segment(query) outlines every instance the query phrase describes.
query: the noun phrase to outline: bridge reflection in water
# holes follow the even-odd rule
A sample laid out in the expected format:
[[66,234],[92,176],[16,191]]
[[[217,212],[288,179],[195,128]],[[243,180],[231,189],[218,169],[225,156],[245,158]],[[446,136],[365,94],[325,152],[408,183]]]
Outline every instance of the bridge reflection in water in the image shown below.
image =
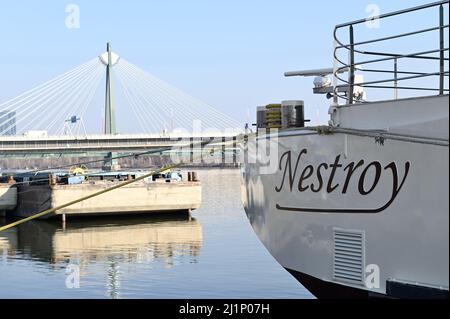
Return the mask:
[[167,268],[186,263],[197,263],[203,240],[201,224],[196,220],[185,215],[167,217],[130,216],[124,217],[89,219],[72,219],[63,230],[61,223],[48,221],[30,221],[10,230],[0,233],[0,254],[7,258],[22,259],[31,259],[45,264],[52,269],[56,268],[65,267],[70,264],[78,265],[80,270],[80,277],[88,276],[88,265],[101,262],[108,265],[106,272],[107,294],[113,298],[117,298],[120,285],[120,265],[140,263],[158,263]]

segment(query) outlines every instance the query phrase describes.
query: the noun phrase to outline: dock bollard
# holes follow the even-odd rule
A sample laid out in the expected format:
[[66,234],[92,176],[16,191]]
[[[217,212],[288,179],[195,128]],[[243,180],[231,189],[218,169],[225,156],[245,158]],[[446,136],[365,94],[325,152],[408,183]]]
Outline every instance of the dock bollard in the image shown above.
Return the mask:
[[188,182],[191,182],[192,180],[192,172],[188,172]]
[[56,178],[53,174],[49,174],[48,177],[49,181],[49,185],[56,185]]
[[62,216],[62,229],[65,230],[66,228],[66,214],[63,213]]
[[193,182],[197,182],[198,181],[197,172],[192,172],[192,180]]

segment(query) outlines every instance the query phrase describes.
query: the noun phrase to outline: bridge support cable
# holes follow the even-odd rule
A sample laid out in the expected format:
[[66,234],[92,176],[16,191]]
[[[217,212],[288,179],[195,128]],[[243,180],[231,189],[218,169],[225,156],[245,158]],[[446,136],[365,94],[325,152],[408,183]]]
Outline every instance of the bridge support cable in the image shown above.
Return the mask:
[[[144,131],[150,133],[161,132],[161,128],[158,123],[163,123],[164,119],[160,113],[149,108],[145,100],[142,102],[142,98],[136,88],[125,73],[120,71],[120,67],[118,64],[116,75],[121,85],[124,90],[124,94],[130,105],[132,110],[141,126]],[[149,127],[151,128],[149,131]]]
[[141,87],[145,88],[142,93],[155,99],[155,97],[159,99],[160,108],[165,114],[168,119],[171,115],[166,113],[172,109],[182,115],[178,117],[174,117],[174,122],[181,127],[187,127],[186,122],[192,125],[194,120],[201,120],[204,126],[215,127],[219,129],[232,128],[236,129],[240,127],[240,123],[236,120],[216,110],[209,105],[192,97],[176,88],[152,76],[124,59],[121,59],[118,65],[118,72],[127,74],[129,78],[135,79],[135,83],[139,83]]
[[[63,111],[70,107],[70,105],[62,103],[69,97],[73,95],[79,84],[84,82],[87,77],[90,73],[90,69],[73,79],[67,81],[64,85],[59,88],[54,90],[45,100],[39,101],[35,108],[26,113],[22,112],[18,112],[16,115],[18,119],[15,124],[25,123],[21,129],[22,133],[30,129],[46,130],[49,122],[61,116]],[[38,118],[38,122],[34,120]]]
[[21,99],[16,98],[2,104],[0,110],[6,112],[14,112],[15,121],[9,124],[7,118],[0,123],[1,130],[0,135],[9,129],[9,126],[14,125],[18,126],[21,123],[26,123],[23,129],[18,128],[20,132],[29,127],[38,128],[33,124],[33,120],[37,118],[42,119],[42,115],[49,115],[49,111],[60,110],[61,105],[55,104],[58,100],[58,98],[66,96],[72,90],[74,85],[83,81],[91,72],[97,68],[99,64],[98,60],[93,60],[71,71],[67,72],[66,75],[59,77],[56,81],[52,81],[46,86],[42,85],[40,90],[32,89],[29,94],[23,94]]
[[125,69],[123,65],[119,65],[118,74],[124,79],[131,91],[137,98],[140,102],[140,109],[143,110],[143,114],[147,116],[148,119],[154,121],[155,118],[159,123],[158,130],[153,132],[155,133],[161,131],[170,119],[167,112],[173,107],[166,101],[162,101],[159,97],[154,94],[147,94],[146,91],[148,91],[140,80],[135,79],[133,75]]
[[[91,87],[90,85],[89,91],[86,95],[85,97],[80,99],[80,108],[78,112],[78,108],[75,112],[72,112],[72,115],[79,114],[81,120],[83,120],[84,119],[88,109],[100,85],[100,83],[104,75],[103,72],[103,67],[99,67],[96,76],[93,81]],[[61,134],[64,134],[64,127],[62,127],[60,131]]]
[[[137,104],[142,113],[147,120],[147,121],[156,122],[155,124],[159,124],[156,129],[152,133],[161,132],[168,120],[167,114],[167,110],[165,111],[163,107],[164,103],[156,96],[151,96],[145,93],[145,87],[143,87],[141,82],[135,80],[132,75],[127,72],[120,66],[117,73],[123,80],[125,85],[128,86],[130,91],[135,97],[138,102]],[[166,107],[168,107],[166,102]]]
[[[174,96],[169,93],[161,94],[158,90],[164,91],[164,88],[157,87],[157,90],[144,79],[140,78],[138,74],[125,67],[119,71],[131,83],[130,86],[135,89],[137,95],[140,95],[144,101],[144,109],[150,112],[156,112],[159,116],[163,115],[164,117],[161,121],[173,129],[176,121],[177,128],[182,128],[191,131],[192,129],[192,124],[194,120],[201,120],[197,114],[192,113],[190,107],[185,104],[180,103]],[[175,120],[175,112],[177,117],[178,121]],[[171,123],[166,123],[168,121]]]
[[0,135],[18,135],[33,130],[41,130],[51,134],[64,133],[64,126],[70,116],[83,116],[87,111],[97,91],[105,66],[109,68],[110,83],[114,72],[114,77],[120,81],[123,95],[141,128],[145,132],[158,134],[176,131],[187,133],[193,133],[197,130],[213,132],[241,132],[241,124],[236,120],[217,110],[211,106],[191,96],[153,76],[110,51],[110,45],[108,45],[108,54],[105,53],[10,100],[0,104]]
[[15,123],[8,123],[9,119],[5,118],[0,122],[0,127],[2,127],[2,131],[0,131],[0,135],[9,129],[9,125],[16,125],[24,120],[21,116],[23,114],[27,115],[27,119],[30,114],[39,111],[39,106],[44,104],[54,97],[55,93],[71,84],[73,84],[76,79],[98,63],[96,60],[92,60],[84,64],[35,88],[24,93],[17,97],[5,102],[0,105],[0,111],[7,113],[13,113],[16,119]]
[[99,64],[87,74],[85,77],[81,78],[69,92],[64,92],[64,94],[60,96],[58,100],[51,104],[53,110],[50,114],[50,111],[47,116],[42,118],[41,121],[33,125],[33,126],[44,129],[50,132],[56,132],[59,128],[63,129],[65,121],[71,116],[80,114],[81,104],[86,97],[92,90],[97,88],[99,84],[100,76],[103,75],[103,67]]
[[[24,101],[23,105],[24,107],[17,110],[13,110],[16,121],[12,123],[9,123],[9,126],[14,125],[19,127],[19,131],[25,132],[28,126],[33,126],[34,129],[38,129],[39,127],[35,125],[34,119],[41,119],[43,115],[48,115],[50,110],[55,110],[50,108],[46,108],[46,106],[56,99],[60,94],[59,89],[69,88],[70,85],[78,82],[74,81],[68,81],[62,86],[45,95],[38,99],[36,99],[34,103],[28,103],[31,101]],[[5,130],[9,129],[8,125],[3,125],[3,130],[0,134],[3,134]],[[25,126],[21,129],[20,125],[23,122]]]
[[83,86],[79,86],[75,89],[71,99],[63,103],[63,105],[68,107],[58,113],[58,117],[54,117],[56,118],[45,128],[49,131],[54,132],[59,132],[64,133],[64,125],[67,120],[72,116],[83,117],[91,100],[93,95],[97,90],[100,84],[101,79],[103,76],[103,66],[99,65],[96,69],[93,70],[91,74],[82,81]]
[[11,108],[15,105],[21,105],[20,103],[24,100],[29,98],[30,95],[34,95],[36,92],[40,92],[47,91],[49,87],[54,86],[58,82],[62,82],[89,66],[95,64],[97,61],[97,59],[93,59],[71,70],[67,71],[67,72],[52,79],[36,87],[21,94],[20,95],[0,104],[0,109],[8,107]]
[[[76,98],[79,94],[87,89],[91,85],[90,81],[92,80],[94,72],[101,66],[97,64],[88,69],[86,72],[67,83],[67,85],[54,92],[52,99],[42,104],[42,109],[38,109],[37,112],[45,114],[41,118],[39,122],[28,121],[28,123],[24,128],[30,129],[28,128],[39,129],[49,131],[56,125],[60,125],[62,126],[67,117],[71,115],[71,110],[74,106],[74,103],[77,103]],[[25,116],[18,119],[22,121],[29,116]]]
[[[177,119],[177,124],[181,127],[186,127],[186,123],[190,118],[191,125],[194,120],[201,120],[203,123],[212,127],[221,128],[235,127],[232,122],[237,122],[233,120],[227,122],[223,119],[229,118],[227,116],[215,110],[208,105],[191,97],[185,93],[154,77],[128,62],[124,60],[125,68],[130,72],[131,76],[137,78],[137,82],[145,86],[146,88],[143,92],[152,97],[155,97],[159,99],[159,103],[163,106],[168,103],[172,103],[171,107],[181,115]],[[207,111],[213,110],[212,114]],[[214,124],[209,125],[211,122]]]
[[145,79],[140,78],[130,69],[121,65],[120,73],[123,73],[123,76],[131,83],[131,87],[135,88],[136,94],[141,95],[144,101],[144,110],[151,112],[156,112],[160,117],[163,116],[162,123],[169,121],[168,125],[171,130],[174,129],[173,125],[175,125],[175,112],[177,113],[177,117],[185,119],[187,123],[183,123],[186,127],[190,127],[188,119],[194,117],[187,107],[177,103],[174,99],[174,97],[169,94],[165,97],[160,94],[153,88],[148,86],[148,83],[145,83]]
[[170,94],[164,96],[153,87],[149,86],[145,79],[140,78],[137,74],[124,65],[121,65],[120,73],[123,73],[124,77],[126,77],[131,84],[131,87],[135,88],[137,94],[141,95],[144,101],[144,108],[150,112],[157,112],[159,116],[163,115],[163,122],[169,121],[174,123],[166,123],[170,126],[175,123],[174,118],[175,114],[169,114],[177,112],[177,117],[181,118],[185,120],[185,128],[190,124],[188,119],[193,117],[191,113],[189,113],[189,108],[184,105],[178,104]]
[[146,124],[142,117],[135,100],[134,101],[134,97],[130,92],[124,81],[122,79],[118,74],[116,74],[121,86],[123,90],[124,95],[140,127],[143,132],[149,133],[149,131],[148,126],[153,124],[152,122]]

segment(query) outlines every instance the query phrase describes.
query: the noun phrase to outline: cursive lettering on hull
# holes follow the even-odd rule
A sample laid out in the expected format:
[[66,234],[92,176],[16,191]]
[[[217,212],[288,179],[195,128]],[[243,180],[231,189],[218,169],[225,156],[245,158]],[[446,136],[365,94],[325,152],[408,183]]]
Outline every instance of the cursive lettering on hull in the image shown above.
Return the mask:
[[[360,196],[368,196],[380,187],[382,181],[389,179],[391,187],[389,195],[383,205],[373,208],[352,208],[316,207],[318,208],[306,207],[292,207],[277,203],[276,208],[280,210],[299,212],[340,213],[378,213],[384,211],[393,203],[403,187],[406,181],[411,166],[409,161],[405,161],[403,173],[398,170],[397,163],[393,161],[386,165],[384,165],[378,161],[372,161],[368,162],[363,159],[346,163],[341,160],[341,155],[337,155],[332,163],[317,163],[317,165],[307,165],[303,167],[300,166],[301,160],[309,154],[306,148],[301,150],[294,163],[292,156],[292,151],[287,151],[282,154],[279,160],[279,171],[282,172],[280,181],[275,188],[276,193],[288,192],[311,193],[321,193],[345,195],[349,192],[351,183],[355,186],[350,189],[356,189]],[[336,176],[338,172],[345,178],[337,180]],[[373,179],[368,177],[373,175]]]

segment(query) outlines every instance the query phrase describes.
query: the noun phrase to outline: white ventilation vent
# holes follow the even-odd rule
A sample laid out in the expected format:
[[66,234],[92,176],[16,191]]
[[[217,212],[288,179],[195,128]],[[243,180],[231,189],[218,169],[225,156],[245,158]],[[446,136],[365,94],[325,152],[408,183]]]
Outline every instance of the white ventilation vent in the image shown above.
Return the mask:
[[365,258],[364,243],[364,232],[360,231],[348,230],[334,228],[333,231],[334,246],[333,265],[333,274],[334,280],[344,282],[360,285],[362,285],[364,281]]

